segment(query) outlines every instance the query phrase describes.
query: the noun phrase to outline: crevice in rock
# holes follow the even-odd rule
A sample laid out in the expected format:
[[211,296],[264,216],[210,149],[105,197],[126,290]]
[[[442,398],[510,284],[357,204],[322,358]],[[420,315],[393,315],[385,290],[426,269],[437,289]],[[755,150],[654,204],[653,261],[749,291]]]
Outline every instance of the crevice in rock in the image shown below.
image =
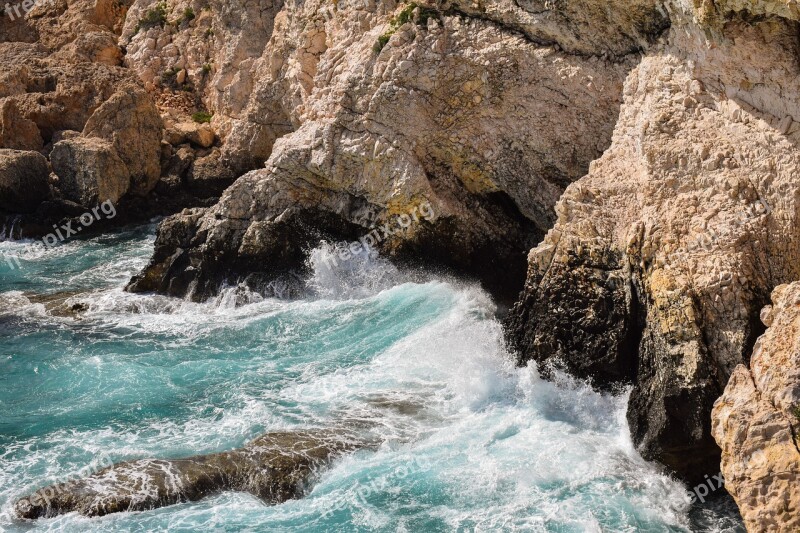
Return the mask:
[[[513,34],[538,47],[552,47],[556,50],[567,55],[586,59],[597,58],[617,63],[623,63],[632,55],[640,54],[645,51],[643,47],[637,46],[618,54],[613,54],[608,52],[598,53],[585,53],[575,50],[568,50],[561,46],[556,40],[542,39],[525,30],[521,25],[507,23],[494,18],[464,11],[456,6],[440,11],[443,16],[457,16],[472,20],[477,20],[489,23],[503,31]],[[664,16],[662,23],[655,25],[648,33],[649,41],[654,42],[670,28],[672,23],[668,16]]]

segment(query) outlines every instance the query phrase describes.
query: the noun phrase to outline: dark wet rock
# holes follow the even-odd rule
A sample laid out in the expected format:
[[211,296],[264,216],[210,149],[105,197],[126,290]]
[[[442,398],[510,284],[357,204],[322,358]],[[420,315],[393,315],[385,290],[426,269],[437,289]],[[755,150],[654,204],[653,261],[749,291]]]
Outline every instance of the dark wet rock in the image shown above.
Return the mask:
[[232,184],[237,176],[221,158],[221,153],[219,149],[214,149],[209,154],[198,157],[192,161],[186,174],[185,184],[188,190],[203,197],[216,196],[220,196],[224,190]]
[[359,236],[358,227],[335,217],[309,211],[297,211],[274,221],[261,223],[259,228],[254,229],[242,221],[230,220],[210,231],[202,226],[209,210],[193,209],[165,220],[159,228],[154,255],[145,271],[133,279],[127,288],[132,292],[158,292],[175,296],[191,296],[194,300],[202,301],[214,296],[223,282],[245,279],[256,289],[265,289],[270,282],[283,278],[300,279],[307,252],[322,240],[345,236],[354,240]]
[[243,448],[232,451],[175,460],[148,459],[119,463],[84,479],[43,488],[16,502],[14,508],[18,518],[29,519],[51,517],[71,512],[77,512],[84,516],[95,517],[125,511],[144,511],[184,502],[195,501],[225,491],[249,492],[269,504],[277,504],[303,496],[314,473],[340,455],[370,446],[369,443],[349,435],[333,431],[282,431],[267,434],[253,441]]
[[593,249],[587,246],[579,252],[568,250],[563,261],[553,261],[554,247],[540,247],[530,255],[531,266],[528,282],[520,300],[506,320],[507,335],[521,365],[530,360],[538,362],[544,374],[549,374],[552,368],[559,368],[602,389],[610,389],[625,383],[631,383],[635,380],[638,336],[637,325],[638,310],[636,293],[630,281],[630,270],[622,260],[622,253],[607,249]]
[[85,293],[82,291],[65,291],[46,295],[26,293],[25,296],[32,304],[43,304],[48,314],[55,316],[69,318],[79,318],[82,313],[88,310],[87,304],[75,301],[69,301],[77,296]]

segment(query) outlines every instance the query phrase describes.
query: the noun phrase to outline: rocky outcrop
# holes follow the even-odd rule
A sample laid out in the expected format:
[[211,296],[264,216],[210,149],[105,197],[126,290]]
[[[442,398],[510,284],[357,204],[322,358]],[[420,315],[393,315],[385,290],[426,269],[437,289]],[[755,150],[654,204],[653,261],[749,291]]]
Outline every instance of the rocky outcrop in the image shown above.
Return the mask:
[[25,150],[41,150],[44,144],[40,131],[35,122],[23,117],[19,110],[18,104],[14,100],[8,99],[4,99],[0,105],[0,146],[10,149]]
[[142,196],[153,190],[160,176],[161,141],[163,125],[157,110],[149,95],[142,89],[133,85],[119,87],[117,92],[97,109],[88,120],[83,131],[83,137],[101,139],[108,142],[127,168],[129,174],[133,193]]
[[153,190],[161,175],[161,141],[163,125],[155,105],[145,91],[131,84],[122,87],[96,110],[88,120],[81,134],[55,143],[50,154],[53,170],[59,179],[58,188],[63,198],[88,207],[109,200],[116,203],[129,192],[143,197]]
[[[283,5],[269,29],[270,40],[252,68],[254,87],[231,81],[251,94],[247,109],[235,114],[225,97],[213,105],[214,123],[224,140],[220,161],[245,152],[258,160],[269,156],[266,167],[241,177],[211,211],[187,214],[161,229],[155,258],[144,274],[131,285],[131,290],[156,290],[203,299],[214,293],[221,281],[272,277],[285,266],[275,258],[303,258],[312,235],[336,239],[358,239],[429,204],[436,216],[397,233],[380,235],[375,245],[395,259],[421,259],[481,278],[498,293],[517,294],[525,271],[524,254],[555,221],[551,209],[566,185],[580,177],[607,146],[620,103],[622,79],[639,58],[617,42],[600,47],[595,56],[574,55],[534,41],[513,24],[449,7],[380,3],[375,10],[364,8],[362,2],[340,2],[334,5],[313,3]],[[294,131],[277,140],[261,126],[265,118],[290,123]],[[164,26],[147,29],[147,37],[175,43],[185,38]],[[644,44],[664,27],[657,24],[651,33],[639,35],[636,28],[625,28],[624,35],[638,35]],[[288,227],[307,227],[306,239],[286,234]],[[131,51],[145,38],[141,30],[131,36]],[[127,59],[136,70],[136,51]],[[213,5],[211,27],[217,28]]]
[[50,192],[47,160],[40,154],[36,152],[0,149],[0,209],[13,210],[20,212],[33,212],[39,204],[48,199]]
[[[18,7],[30,11],[22,17],[4,15],[3,24],[9,31],[3,32],[0,44],[0,59],[3,65],[0,71],[0,146],[40,152],[48,157],[54,141],[59,139],[63,130],[81,131],[94,113],[114,95],[124,81],[133,82],[134,78],[119,67],[121,55],[113,30],[114,18],[124,17],[125,11],[122,3],[98,1],[94,2],[46,2]],[[81,172],[97,175],[105,173],[109,168],[107,164],[93,168],[87,165],[93,160],[83,156],[80,169],[72,167],[72,173]],[[12,206],[4,206],[8,212],[15,213],[20,211]],[[107,163],[108,157],[93,159],[99,163]],[[33,33],[35,40],[23,38]],[[18,33],[12,27],[26,29]]]
[[[22,15],[3,16],[0,46],[0,147],[36,151],[49,159],[53,173],[52,199],[38,193],[39,203],[34,205],[0,205],[0,221],[7,215],[14,219],[21,235],[34,236],[66,217],[73,217],[75,204],[89,209],[107,198],[115,202],[126,201],[129,208],[142,208],[132,198],[148,197],[151,205],[199,205],[200,201],[182,191],[176,192],[168,203],[152,195],[161,176],[163,124],[152,94],[146,92],[135,74],[121,67],[123,50],[117,43],[128,6],[127,2],[78,0],[73,2],[45,2],[18,6]],[[162,210],[145,207],[138,218],[146,218]],[[127,220],[137,219],[128,212]]]
[[723,395],[715,404],[713,414],[713,435],[722,449],[722,468],[726,487],[736,500],[749,531],[769,531],[790,532],[800,530],[800,442],[797,437],[800,426],[800,283],[777,287],[772,295],[773,305],[765,308],[761,315],[768,330],[756,343],[749,366],[741,365],[736,367]]
[[555,47],[572,55],[620,60],[643,49],[670,24],[664,12],[651,0],[600,2],[516,2],[509,0],[493,0],[486,2],[408,2],[382,1],[365,4],[362,0],[320,1],[297,3],[276,0],[257,5],[244,2],[211,1],[206,10],[191,0],[162,3],[152,0],[136,0],[130,10],[121,39],[128,52],[124,62],[138,74],[147,87],[189,87],[202,96],[203,105],[215,113],[214,123],[225,140],[222,156],[225,165],[239,173],[261,167],[270,156],[275,140],[293,131],[309,119],[306,115],[337,78],[352,78],[371,57],[359,51],[348,58],[351,46],[362,40],[367,53],[382,39],[390,40],[391,34],[408,35],[395,24],[387,25],[387,19],[405,11],[404,22],[415,5],[419,6],[423,28],[443,15],[486,24],[544,47]]
[[455,0],[449,3],[450,9],[468,16],[490,20],[505,27],[518,30],[531,40],[540,44],[554,44],[568,53],[589,56],[619,57],[644,50],[652,43],[653,37],[658,35],[671,24],[666,9],[660,4],[647,0],[613,0],[605,2],[586,0],[579,2],[536,0],[513,1],[509,0],[500,0],[478,3],[466,0]]
[[311,475],[318,469],[345,453],[369,446],[366,442],[350,435],[329,431],[309,431],[272,432],[260,437],[241,449],[208,455],[176,460],[138,460],[116,464],[85,479],[47,487],[17,501],[14,508],[18,517],[25,519],[47,518],[75,511],[85,516],[94,517],[125,511],[143,511],[184,502],[195,501],[225,491],[248,492],[273,505],[299,497],[307,490]]
[[611,148],[591,166],[588,175],[569,187],[557,207],[558,221],[542,243],[530,253],[528,278],[523,295],[508,320],[508,337],[521,359],[559,365],[603,388],[620,382],[633,384],[628,416],[634,440],[646,458],[658,460],[686,480],[701,480],[718,472],[719,449],[711,436],[711,409],[737,365],[747,361],[754,341],[763,330],[757,316],[774,286],[800,277],[797,173],[800,168],[800,88],[797,75],[798,47],[796,22],[769,15],[783,12],[777,2],[706,4],[699,6],[675,4],[669,6],[673,27],[662,46],[653,48],[626,80],[625,99]]

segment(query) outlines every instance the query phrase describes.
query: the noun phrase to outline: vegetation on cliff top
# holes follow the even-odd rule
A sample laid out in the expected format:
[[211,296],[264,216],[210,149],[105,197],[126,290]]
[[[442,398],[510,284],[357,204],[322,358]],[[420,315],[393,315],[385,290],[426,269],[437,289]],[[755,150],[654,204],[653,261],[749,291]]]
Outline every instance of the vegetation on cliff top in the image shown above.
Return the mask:
[[167,20],[167,5],[165,1],[162,1],[157,4],[155,8],[149,10],[142,19],[140,19],[134,31],[138,33],[141,29],[145,29],[157,26],[159,26],[163,28]]

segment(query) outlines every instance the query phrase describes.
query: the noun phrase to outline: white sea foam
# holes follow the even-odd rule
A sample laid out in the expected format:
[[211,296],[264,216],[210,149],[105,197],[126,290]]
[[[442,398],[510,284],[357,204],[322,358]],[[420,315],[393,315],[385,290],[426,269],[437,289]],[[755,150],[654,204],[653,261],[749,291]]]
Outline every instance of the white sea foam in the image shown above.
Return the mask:
[[[150,512],[117,515],[90,521],[73,515],[37,522],[35,530],[197,530],[376,531],[464,530],[587,531],[690,530],[684,488],[641,459],[631,443],[625,415],[627,396],[601,394],[560,374],[554,382],[541,379],[535,366],[517,368],[506,351],[492,301],[480,288],[439,281],[416,282],[380,258],[358,257],[351,263],[332,267],[323,260],[332,250],[324,246],[311,253],[313,297],[299,302],[264,298],[242,287],[228,287],[216,298],[202,304],[153,295],[127,294],[117,285],[78,296],[89,307],[79,324],[98,340],[48,363],[43,379],[56,370],[70,369],[78,401],[42,408],[46,416],[74,416],[76,407],[101,414],[114,405],[154,410],[151,414],[124,423],[112,417],[98,427],[59,428],[37,438],[23,438],[0,452],[0,527],[14,528],[7,513],[14,498],[84,466],[86,459],[102,450],[116,460],[151,457],[176,457],[236,448],[264,431],[307,426],[362,428],[386,441],[378,451],[353,454],[321,473],[306,498],[270,508],[249,495],[224,494],[205,501]],[[111,284],[119,275],[111,269],[104,274]],[[415,464],[430,465],[409,470],[399,470]]]
[[361,248],[347,260],[341,259],[334,245],[324,243],[310,252],[308,260],[312,273],[308,283],[318,297],[336,299],[361,298],[372,295],[397,285],[409,279],[388,261],[372,250]]

